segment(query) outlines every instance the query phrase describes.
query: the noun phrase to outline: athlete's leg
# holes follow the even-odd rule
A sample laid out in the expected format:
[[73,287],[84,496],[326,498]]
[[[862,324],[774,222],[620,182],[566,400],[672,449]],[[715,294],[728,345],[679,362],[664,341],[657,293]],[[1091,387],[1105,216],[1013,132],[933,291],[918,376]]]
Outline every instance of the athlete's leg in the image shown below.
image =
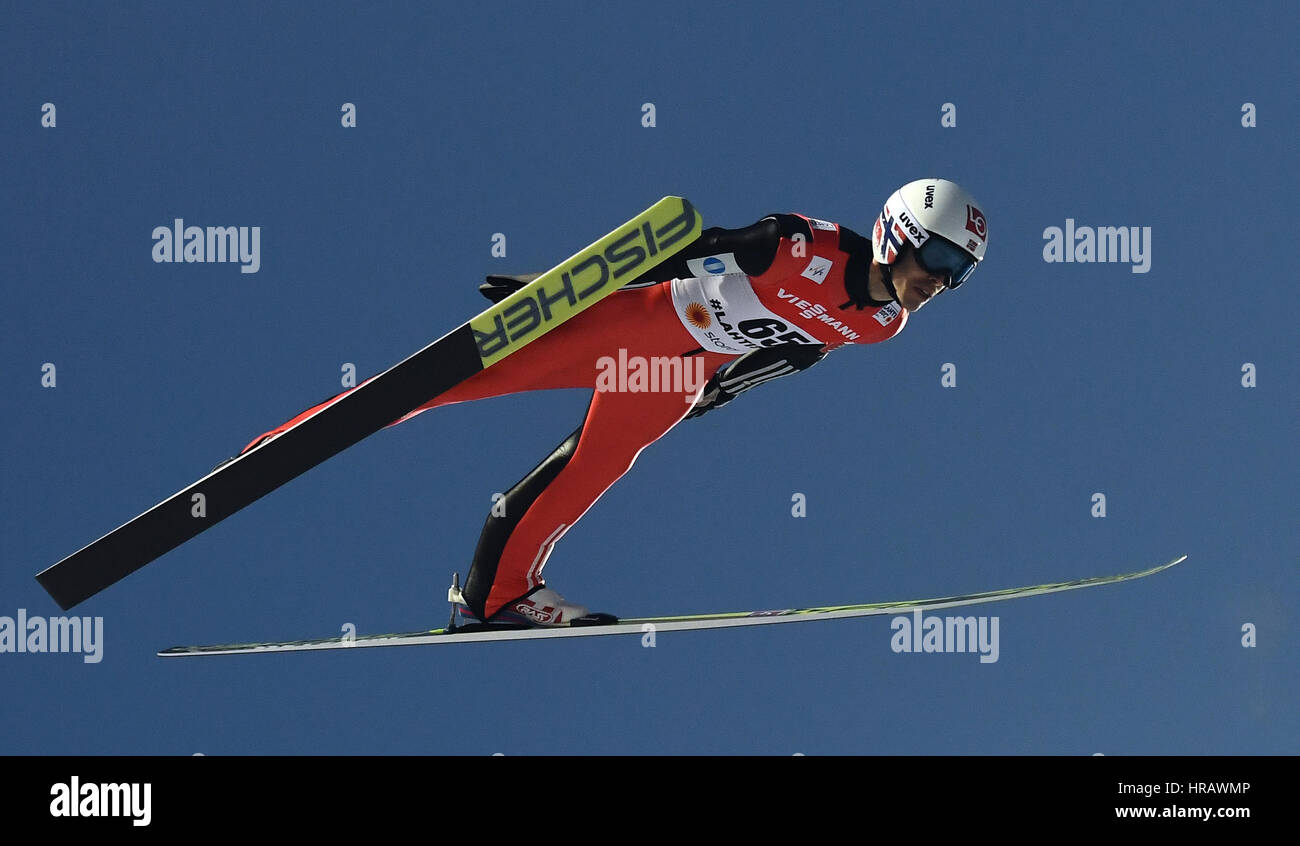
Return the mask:
[[[702,383],[689,394],[670,392],[594,392],[584,424],[556,448],[554,452],[505,495],[503,515],[494,514],[487,519],[464,590],[465,599],[476,616],[487,617],[542,583],[542,570],[553,547],[609,487],[631,468],[640,452],[684,418],[703,389]],[[710,362],[715,371],[719,361]]]
[[[557,388],[590,387],[593,383],[597,358],[618,348],[621,335],[634,337],[644,329],[644,315],[662,307],[663,295],[655,288],[621,291],[567,321],[499,362],[439,395],[390,424],[397,425],[433,407],[521,392]],[[250,442],[241,453],[313,416],[356,389],[350,388],[302,412]]]
[[[669,359],[694,377],[688,383],[653,391],[595,391],[583,425],[506,495],[505,517],[488,517],[463,594],[474,612],[487,616],[542,582],[541,570],[554,544],[634,462],[641,451],[679,422],[689,411],[711,375],[731,357],[701,350],[680,322],[663,285],[618,292],[501,361],[427,402],[390,426],[433,407],[523,391],[598,385],[597,376],[618,356]],[[306,411],[255,441],[277,434],[337,401],[338,396]]]

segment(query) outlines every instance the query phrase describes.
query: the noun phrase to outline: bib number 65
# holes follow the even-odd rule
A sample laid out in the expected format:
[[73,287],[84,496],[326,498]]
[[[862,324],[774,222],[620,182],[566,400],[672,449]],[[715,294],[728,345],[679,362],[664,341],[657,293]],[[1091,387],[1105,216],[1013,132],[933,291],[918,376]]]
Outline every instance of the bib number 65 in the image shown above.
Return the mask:
[[774,318],[757,318],[740,321],[737,325],[737,329],[745,336],[751,339],[760,341],[760,346],[769,347],[784,343],[792,343],[810,344],[815,342],[798,332],[791,330],[787,324]]

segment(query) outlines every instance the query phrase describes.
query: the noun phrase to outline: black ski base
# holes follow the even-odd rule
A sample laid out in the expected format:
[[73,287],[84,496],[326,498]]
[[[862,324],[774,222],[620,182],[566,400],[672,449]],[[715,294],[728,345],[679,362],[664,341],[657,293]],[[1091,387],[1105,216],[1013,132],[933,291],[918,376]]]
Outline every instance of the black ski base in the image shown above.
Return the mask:
[[[525,630],[537,628],[555,628],[551,627],[511,623],[478,622],[453,625],[449,625],[445,630],[449,633],[468,633],[488,631],[519,630]],[[618,624],[619,620],[615,615],[601,613],[594,613],[573,619],[569,624],[570,627],[599,626]]]
[[594,613],[576,618],[569,623],[571,627],[614,625],[620,620],[614,615],[603,613]]

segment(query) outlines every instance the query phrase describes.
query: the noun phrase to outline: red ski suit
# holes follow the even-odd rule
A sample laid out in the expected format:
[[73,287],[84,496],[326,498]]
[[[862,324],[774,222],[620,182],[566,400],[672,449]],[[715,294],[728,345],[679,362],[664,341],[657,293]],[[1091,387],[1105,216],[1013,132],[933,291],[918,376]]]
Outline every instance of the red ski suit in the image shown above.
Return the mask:
[[[487,617],[542,583],[542,570],[554,545],[631,466],[640,453],[693,410],[720,405],[754,384],[802,368],[845,343],[875,343],[899,333],[908,315],[896,302],[854,299],[855,309],[846,304],[846,272],[864,277],[870,262],[870,241],[835,224],[796,215],[774,215],[742,230],[707,229],[691,248],[507,357],[390,424],[395,425],[434,407],[520,392],[557,388],[593,388],[583,425],[506,495],[505,515],[488,517],[465,587],[465,597],[475,612]],[[254,440],[248,448],[287,429],[338,400],[334,396]],[[702,360],[703,380],[666,378],[670,363],[677,373],[697,374]],[[666,376],[648,384],[643,375],[653,368]],[[747,372],[730,366],[747,359],[755,363]]]

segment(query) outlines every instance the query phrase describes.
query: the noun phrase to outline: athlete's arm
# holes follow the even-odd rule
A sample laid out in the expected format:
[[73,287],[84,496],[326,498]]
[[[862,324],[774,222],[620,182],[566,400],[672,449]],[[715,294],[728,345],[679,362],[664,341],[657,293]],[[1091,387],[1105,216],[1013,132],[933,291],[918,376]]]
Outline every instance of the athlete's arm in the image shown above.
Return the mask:
[[486,277],[485,283],[479,286],[480,292],[487,298],[495,303],[499,303],[508,296],[541,276],[541,272],[517,275],[497,274],[491,274]]
[[794,215],[786,214],[773,214],[765,217],[750,226],[734,229],[715,227],[704,230],[691,245],[645,272],[623,287],[636,287],[663,282],[675,278],[687,278],[698,275],[688,266],[692,260],[715,255],[732,254],[740,270],[750,276],[758,276],[770,269],[783,238],[792,238],[796,233],[805,241],[811,240],[811,231],[806,221]]
[[726,404],[740,394],[764,382],[806,369],[821,360],[827,354],[824,347],[805,344],[787,343],[748,352],[720,368],[706,384],[703,394],[686,418],[693,418]]
[[[688,265],[692,260],[715,255],[732,254],[738,267],[747,275],[756,276],[765,272],[771,267],[783,238],[793,239],[797,236],[806,242],[812,239],[811,229],[805,220],[790,214],[771,214],[749,226],[736,229],[712,227],[703,231],[692,244],[628,282],[622,287],[643,287],[676,278],[686,278],[696,275]],[[498,302],[541,275],[536,273],[517,275],[492,274],[479,290],[489,299]]]

